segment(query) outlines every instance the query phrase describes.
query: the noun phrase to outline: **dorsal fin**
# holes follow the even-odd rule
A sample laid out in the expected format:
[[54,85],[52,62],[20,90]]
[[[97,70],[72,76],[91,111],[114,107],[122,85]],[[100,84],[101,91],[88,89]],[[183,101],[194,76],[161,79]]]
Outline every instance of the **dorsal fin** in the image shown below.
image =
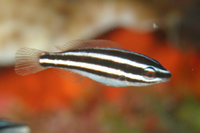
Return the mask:
[[61,50],[61,52],[69,50],[78,49],[88,48],[95,47],[105,47],[114,48],[123,49],[120,45],[114,42],[107,40],[75,40],[71,41],[63,45],[59,45],[55,46],[60,50]]
[[66,80],[72,83],[76,83],[81,81],[85,79],[85,77],[83,76],[68,70],[60,68],[52,68],[54,73],[62,77],[63,78],[68,79]]

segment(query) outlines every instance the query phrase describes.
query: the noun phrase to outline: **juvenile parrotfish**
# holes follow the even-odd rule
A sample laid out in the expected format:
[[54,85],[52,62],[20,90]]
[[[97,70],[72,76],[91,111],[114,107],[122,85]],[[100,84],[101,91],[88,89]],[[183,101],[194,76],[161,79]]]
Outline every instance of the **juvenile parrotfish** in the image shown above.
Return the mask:
[[105,40],[75,40],[63,45],[57,47],[63,52],[47,52],[39,50],[27,48],[22,48],[17,51],[16,55],[16,59],[15,70],[17,74],[22,75],[26,75],[40,71],[49,68],[56,68],[55,70],[61,75],[69,78],[72,75],[76,75],[77,79],[83,77],[87,77],[108,86],[120,87],[133,86],[145,86],[149,85],[168,81],[172,74],[167,70],[157,61],[145,55],[123,49],[120,45],[111,41]]

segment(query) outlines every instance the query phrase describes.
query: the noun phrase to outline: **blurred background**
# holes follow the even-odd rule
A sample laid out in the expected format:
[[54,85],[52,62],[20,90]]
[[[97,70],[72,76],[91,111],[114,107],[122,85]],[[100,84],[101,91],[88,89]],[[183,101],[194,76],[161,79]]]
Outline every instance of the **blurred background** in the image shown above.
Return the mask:
[[[98,133],[171,133],[177,133],[200,132],[200,81],[200,3],[195,0],[114,0],[92,0],[94,1],[85,0],[0,0],[0,118],[25,123],[30,127],[31,133]],[[143,87],[125,87],[121,88],[109,87],[100,84],[89,79],[76,83],[71,83],[64,79],[54,74],[50,69],[26,76],[19,76],[14,72],[15,54],[18,49],[22,47],[26,47],[35,48],[48,51],[56,51],[55,45],[60,45],[75,39],[104,39],[111,40],[118,43],[126,49],[146,55],[157,60],[167,69],[172,73],[172,77],[169,82]]]

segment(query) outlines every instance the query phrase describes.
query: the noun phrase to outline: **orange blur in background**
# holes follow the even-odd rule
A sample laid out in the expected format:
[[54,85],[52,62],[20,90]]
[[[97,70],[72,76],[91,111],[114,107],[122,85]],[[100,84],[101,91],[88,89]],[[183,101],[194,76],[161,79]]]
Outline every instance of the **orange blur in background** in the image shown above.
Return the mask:
[[[18,76],[14,71],[14,67],[4,68],[0,68],[0,117],[12,119],[13,120],[26,122],[31,128],[32,132],[99,132],[119,132],[123,131],[130,132],[152,132],[156,131],[160,132],[183,131],[199,131],[197,120],[193,121],[189,119],[194,119],[194,115],[193,109],[200,111],[199,101],[197,100],[200,95],[200,84],[199,80],[200,72],[200,64],[199,60],[200,56],[195,50],[183,51],[172,45],[168,44],[164,41],[160,41],[155,37],[153,33],[139,33],[127,29],[117,28],[97,38],[111,40],[118,43],[126,49],[136,52],[141,53],[159,61],[162,65],[172,73],[172,77],[169,82],[143,87],[130,87],[122,88],[108,87],[89,79],[76,83],[71,83],[64,79],[54,74],[51,69],[46,70],[26,76]],[[180,129],[176,129],[177,125]]]

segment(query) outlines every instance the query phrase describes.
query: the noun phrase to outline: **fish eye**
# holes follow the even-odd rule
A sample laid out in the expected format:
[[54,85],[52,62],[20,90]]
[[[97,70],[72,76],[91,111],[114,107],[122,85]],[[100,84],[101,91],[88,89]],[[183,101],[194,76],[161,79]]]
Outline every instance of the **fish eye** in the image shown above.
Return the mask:
[[144,69],[144,73],[143,74],[144,78],[149,79],[154,79],[156,75],[156,73],[155,69],[151,67],[148,67]]

